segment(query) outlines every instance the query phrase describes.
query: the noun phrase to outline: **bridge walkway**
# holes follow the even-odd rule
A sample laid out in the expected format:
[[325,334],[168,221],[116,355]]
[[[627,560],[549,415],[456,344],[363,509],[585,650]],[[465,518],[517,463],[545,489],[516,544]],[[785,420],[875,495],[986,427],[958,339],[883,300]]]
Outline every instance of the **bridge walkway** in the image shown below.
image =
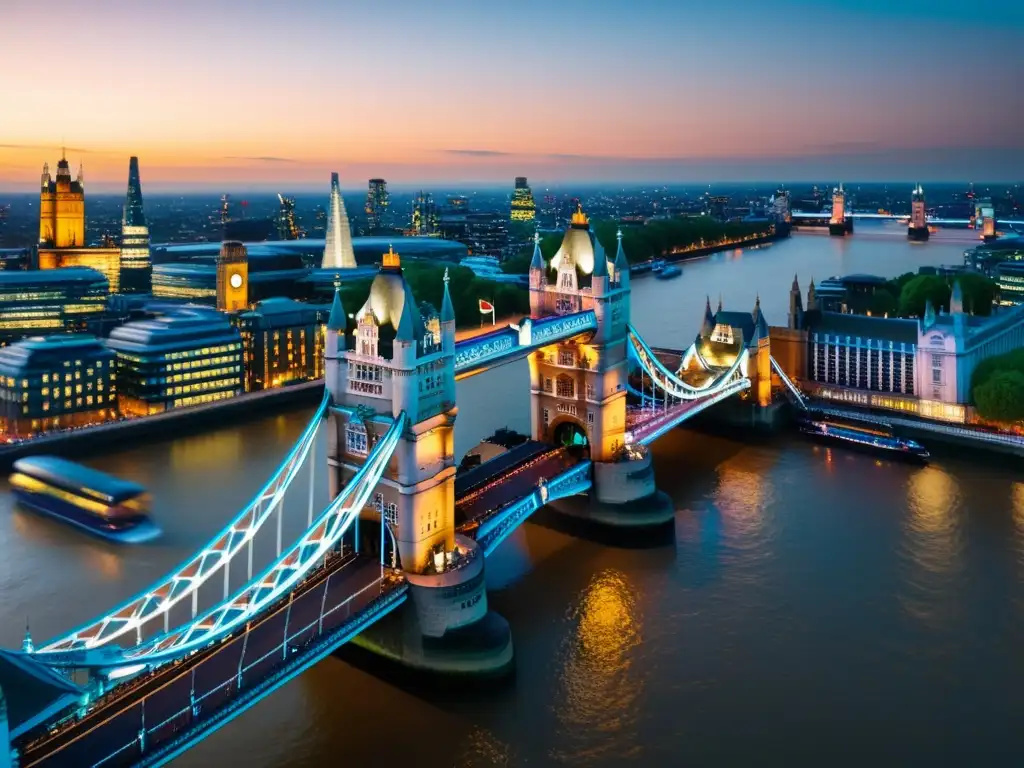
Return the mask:
[[85,713],[23,747],[21,768],[36,766],[92,765],[117,766],[149,761],[162,751],[168,760],[361,630],[372,618],[404,600],[405,580],[380,566],[379,561],[350,553],[331,557],[286,597],[247,624],[245,629],[210,647],[116,687]]
[[[529,441],[483,464],[467,473],[466,484],[460,494],[457,479],[456,518],[461,532],[473,535],[482,524],[499,514],[501,510],[527,496],[536,489],[541,480],[549,480],[560,475],[578,463],[581,458],[565,448],[560,448],[533,441]],[[481,473],[472,479],[469,475],[476,472]]]

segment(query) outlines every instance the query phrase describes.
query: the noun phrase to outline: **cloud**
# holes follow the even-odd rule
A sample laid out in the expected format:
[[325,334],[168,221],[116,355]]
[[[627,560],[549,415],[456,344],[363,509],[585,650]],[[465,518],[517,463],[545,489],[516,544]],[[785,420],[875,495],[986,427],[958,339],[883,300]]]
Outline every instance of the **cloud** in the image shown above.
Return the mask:
[[[59,145],[43,144],[0,144],[0,149],[13,149],[44,150],[48,151],[56,149]],[[91,150],[75,147],[64,147],[65,151],[76,153],[90,153]]]
[[233,160],[240,160],[261,162],[270,163],[294,163],[298,162],[296,159],[270,156],[225,156],[224,159]]
[[512,157],[518,154],[502,151],[475,149],[444,149],[443,152],[447,154],[476,157]]

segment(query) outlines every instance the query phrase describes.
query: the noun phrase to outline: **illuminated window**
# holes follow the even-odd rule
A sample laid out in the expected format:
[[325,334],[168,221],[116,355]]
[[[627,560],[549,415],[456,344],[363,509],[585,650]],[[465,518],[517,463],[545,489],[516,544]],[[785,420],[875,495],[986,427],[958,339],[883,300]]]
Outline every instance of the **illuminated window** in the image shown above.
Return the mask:
[[386,507],[384,513],[384,519],[387,524],[391,526],[396,526],[398,522],[397,515],[397,505],[393,502],[389,502]]
[[558,364],[564,366],[573,366],[575,363],[575,356],[572,349],[560,349],[558,355]]
[[357,455],[366,456],[368,452],[368,445],[366,429],[361,423],[355,422],[349,422],[346,427],[346,448],[347,452]]
[[569,398],[575,397],[575,382],[570,376],[561,376],[557,378],[556,389],[556,394],[558,397]]

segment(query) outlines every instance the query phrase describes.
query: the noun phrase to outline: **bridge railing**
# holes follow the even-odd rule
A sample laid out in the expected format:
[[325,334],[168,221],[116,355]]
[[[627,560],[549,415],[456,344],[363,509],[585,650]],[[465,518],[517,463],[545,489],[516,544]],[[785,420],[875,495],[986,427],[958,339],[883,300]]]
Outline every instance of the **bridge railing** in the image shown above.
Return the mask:
[[682,380],[662,363],[634,328],[629,325],[627,334],[629,354],[632,358],[662,391],[671,396],[681,400],[695,400],[713,393],[736,375],[746,376],[746,364],[750,353],[745,349],[738,355],[732,365],[718,377],[701,386],[694,386]]
[[269,480],[250,502],[191,558],[180,565],[169,574],[108,613],[40,646],[36,651],[42,661],[51,653],[97,648],[109,643],[128,633],[135,632],[135,642],[140,642],[143,624],[163,615],[165,632],[168,628],[169,609],[191,595],[193,617],[198,611],[197,597],[199,588],[219,570],[226,570],[231,560],[247,545],[251,548],[253,538],[273,513],[277,510],[277,548],[281,549],[281,506],[285,493],[305,462],[316,439],[320,423],[329,405],[329,394],[325,392],[324,398],[300,437]]
[[152,664],[183,656],[191,651],[214,642],[238,628],[287,593],[299,582],[335,547],[369,501],[392,456],[407,422],[406,413],[402,412],[374,447],[364,464],[294,545],[284,552],[262,573],[220,604],[173,631],[157,637],[146,643],[124,651],[120,654],[124,664]]
[[770,357],[771,366],[785,386],[787,392],[790,396],[791,401],[801,409],[806,410],[807,406],[806,398],[786,374],[777,362],[774,357]]

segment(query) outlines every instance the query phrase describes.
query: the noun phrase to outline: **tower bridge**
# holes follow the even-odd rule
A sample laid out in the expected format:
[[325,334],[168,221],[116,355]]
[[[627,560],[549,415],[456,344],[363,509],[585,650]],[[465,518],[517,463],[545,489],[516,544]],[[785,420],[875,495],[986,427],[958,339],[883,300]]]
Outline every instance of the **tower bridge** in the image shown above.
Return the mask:
[[[619,233],[616,257],[608,258],[579,209],[549,265],[536,239],[530,271],[530,317],[491,333],[456,343],[454,313],[446,280],[440,313],[424,315],[403,275],[398,253],[386,253],[365,305],[349,316],[336,292],[326,331],[325,399],[275,472],[250,502],[186,562],[127,601],[69,633],[36,646],[28,636],[21,652],[0,651],[0,687],[7,701],[6,733],[18,765],[162,765],[343,644],[389,631],[388,615],[401,607],[416,633],[386,640],[396,659],[437,669],[466,662],[445,649],[449,638],[458,637],[457,650],[483,642],[473,655],[477,672],[500,672],[512,659],[509,625],[488,608],[484,576],[486,557],[540,507],[616,526],[650,526],[674,520],[674,506],[657,489],[647,445],[700,411],[731,397],[747,398],[752,407],[771,403],[773,369],[767,325],[757,302],[752,312],[712,312],[709,300],[697,339],[681,349],[652,349],[630,322],[629,270]],[[532,439],[495,459],[455,477],[456,381],[524,357],[529,361]],[[328,483],[330,502],[322,509],[313,508],[315,483]],[[314,445],[326,439],[327,468],[316,468]],[[256,564],[255,551],[273,551],[268,563]]]

